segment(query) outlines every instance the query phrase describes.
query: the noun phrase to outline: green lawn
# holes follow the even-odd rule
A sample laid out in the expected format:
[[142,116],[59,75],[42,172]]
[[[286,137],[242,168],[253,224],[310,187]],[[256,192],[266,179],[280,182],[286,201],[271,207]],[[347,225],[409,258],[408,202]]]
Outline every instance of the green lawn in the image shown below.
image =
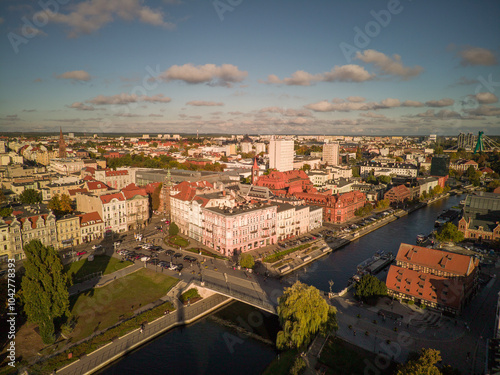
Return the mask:
[[281,251],[270,255],[264,258],[263,261],[267,263],[273,263],[284,258],[285,256],[294,252],[302,250],[307,248],[311,246],[311,244],[304,244],[299,246]]
[[[330,338],[327,344],[324,348],[318,361],[329,367],[327,374],[335,375],[356,374],[364,374],[367,367],[370,363],[376,368],[375,363],[376,355],[361,348],[348,343],[338,338]],[[391,374],[395,373],[396,366],[395,363],[391,363],[389,368],[381,369],[381,374]],[[386,364],[385,359],[382,363]]]
[[178,246],[185,247],[189,245],[189,240],[185,239],[184,238],[177,235],[178,236],[172,236],[168,238],[168,243],[173,246]]
[[121,260],[105,255],[96,255],[93,261],[88,261],[87,259],[83,259],[64,266],[64,271],[75,281],[93,273],[100,272],[104,275],[112,273],[133,264],[132,262],[122,262]]
[[71,312],[77,319],[77,323],[72,334],[72,342],[75,342],[88,336],[95,331],[101,330],[115,324],[121,319],[130,317],[136,309],[149,303],[154,302],[165,295],[179,280],[147,269],[140,269],[140,270],[117,280],[104,287],[84,292],[70,298],[71,308]]

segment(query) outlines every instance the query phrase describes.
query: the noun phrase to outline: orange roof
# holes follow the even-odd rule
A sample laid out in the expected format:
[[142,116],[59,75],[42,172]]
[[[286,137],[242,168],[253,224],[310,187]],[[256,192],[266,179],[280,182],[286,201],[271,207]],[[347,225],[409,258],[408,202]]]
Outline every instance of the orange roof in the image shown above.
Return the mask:
[[100,216],[98,212],[94,211],[94,212],[85,213],[77,216],[81,217],[80,218],[80,224],[81,226],[85,226],[89,225],[89,222],[93,221],[96,223],[102,223],[103,221]]
[[74,196],[78,193],[85,193],[89,191],[85,188],[79,188],[77,189],[69,189],[68,192],[70,196]]
[[128,174],[128,170],[116,170],[118,171],[107,170],[105,173],[106,177],[119,176],[129,175]]
[[155,189],[162,183],[159,182],[153,182],[155,183],[150,183],[145,186],[144,188],[145,188],[147,193],[153,194]]
[[87,185],[88,190],[98,190],[103,189],[108,190],[109,188],[107,185],[100,181],[93,180],[91,181],[87,181],[86,185]]
[[99,198],[100,198],[102,203],[105,204],[109,203],[111,200],[116,198],[117,199],[120,201],[124,201],[125,199],[122,193],[120,192],[118,193],[114,193],[100,196]]
[[407,244],[401,243],[396,259],[396,261],[408,263],[448,272],[462,276],[469,276],[479,264],[479,260],[470,256],[434,249]]
[[459,309],[462,301],[464,285],[459,279],[447,278],[391,265],[387,277],[386,282],[387,288],[397,293],[401,293],[412,296],[416,298]]
[[196,194],[197,190],[191,187],[188,187],[183,189],[180,192],[173,196],[174,198],[185,201],[191,201]]

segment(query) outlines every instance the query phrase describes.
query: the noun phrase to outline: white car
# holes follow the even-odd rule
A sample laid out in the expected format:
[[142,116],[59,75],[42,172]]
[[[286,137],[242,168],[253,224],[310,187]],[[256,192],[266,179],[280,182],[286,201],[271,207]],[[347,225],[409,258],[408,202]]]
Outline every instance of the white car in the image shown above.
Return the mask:
[[102,248],[102,245],[98,244],[99,245],[94,245],[93,244],[92,249],[95,250]]
[[145,262],[151,259],[149,256],[145,256],[139,259],[143,262]]

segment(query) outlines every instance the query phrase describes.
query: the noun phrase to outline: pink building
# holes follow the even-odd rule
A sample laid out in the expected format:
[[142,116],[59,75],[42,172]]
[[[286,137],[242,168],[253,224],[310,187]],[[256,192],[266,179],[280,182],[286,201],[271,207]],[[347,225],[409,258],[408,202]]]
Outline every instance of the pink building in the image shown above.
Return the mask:
[[276,223],[277,219],[277,205],[272,205],[261,203],[257,203],[231,208],[217,208],[215,207],[202,209],[204,222],[202,243],[226,256],[231,256],[276,243],[277,239]]

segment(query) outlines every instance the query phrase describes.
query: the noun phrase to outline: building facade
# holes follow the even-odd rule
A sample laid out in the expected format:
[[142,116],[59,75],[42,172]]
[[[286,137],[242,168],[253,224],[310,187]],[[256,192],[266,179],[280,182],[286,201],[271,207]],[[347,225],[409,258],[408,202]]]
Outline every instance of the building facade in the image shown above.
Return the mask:
[[322,156],[323,162],[328,164],[330,166],[335,166],[339,165],[339,143],[337,142],[333,142],[329,143],[324,143],[323,148],[323,152]]
[[293,170],[294,150],[294,140],[276,139],[271,139],[269,146],[269,168],[278,170],[276,171],[284,172]]

